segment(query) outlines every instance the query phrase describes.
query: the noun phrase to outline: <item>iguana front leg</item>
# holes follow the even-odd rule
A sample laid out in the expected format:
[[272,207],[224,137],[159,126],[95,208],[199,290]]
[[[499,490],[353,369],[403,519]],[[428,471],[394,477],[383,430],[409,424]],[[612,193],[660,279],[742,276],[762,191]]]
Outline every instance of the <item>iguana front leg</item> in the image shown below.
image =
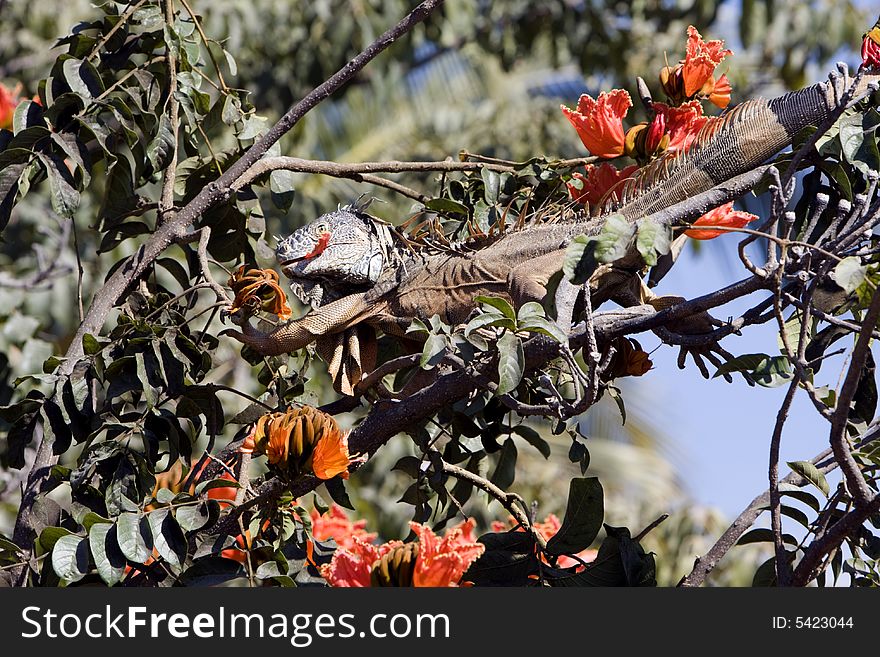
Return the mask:
[[360,293],[347,296],[312,311],[303,317],[280,326],[270,333],[265,333],[254,328],[246,321],[241,325],[242,331],[227,329],[221,334],[230,336],[253,348],[261,354],[267,356],[291,352],[302,348],[314,342],[318,337],[341,332],[362,320],[369,312],[369,308],[363,299],[364,295]]

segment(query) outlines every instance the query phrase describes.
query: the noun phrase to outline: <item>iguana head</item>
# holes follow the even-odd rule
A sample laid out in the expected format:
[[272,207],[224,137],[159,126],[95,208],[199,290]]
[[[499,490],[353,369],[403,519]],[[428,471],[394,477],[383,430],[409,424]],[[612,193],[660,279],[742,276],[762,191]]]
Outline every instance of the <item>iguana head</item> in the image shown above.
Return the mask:
[[344,206],[320,217],[279,242],[276,249],[276,259],[299,297],[315,305],[321,305],[354,289],[361,289],[375,284],[389,259],[390,237],[389,227],[379,220],[363,212],[363,206]]

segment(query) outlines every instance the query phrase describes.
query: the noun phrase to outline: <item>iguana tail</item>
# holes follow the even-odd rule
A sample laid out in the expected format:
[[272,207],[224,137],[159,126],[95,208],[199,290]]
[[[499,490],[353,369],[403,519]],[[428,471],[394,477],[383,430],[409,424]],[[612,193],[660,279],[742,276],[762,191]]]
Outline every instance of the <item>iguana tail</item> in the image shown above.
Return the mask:
[[[810,125],[818,125],[828,117],[837,103],[832,83],[820,83],[770,100],[756,99],[747,101],[718,117],[711,118],[701,130],[687,151],[666,155],[640,170],[631,178],[626,180],[604,204],[599,214],[620,213],[632,221],[676,204],[759,166],[788,145],[801,130]],[[864,74],[852,97],[857,99],[864,95],[870,83],[880,81],[880,74]]]

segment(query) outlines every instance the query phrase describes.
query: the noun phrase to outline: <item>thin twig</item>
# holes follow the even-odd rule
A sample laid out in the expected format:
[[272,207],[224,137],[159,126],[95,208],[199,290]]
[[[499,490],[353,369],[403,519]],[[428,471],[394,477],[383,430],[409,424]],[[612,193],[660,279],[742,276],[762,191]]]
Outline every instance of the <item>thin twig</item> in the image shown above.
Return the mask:
[[526,512],[515,503],[522,500],[518,495],[506,492],[488,480],[465,469],[443,461],[443,472],[458,479],[466,481],[493,497],[507,509],[520,525],[532,534],[542,550],[546,548],[546,540],[533,526]]
[[829,439],[836,458],[840,464],[850,494],[859,508],[868,504],[874,496],[852,455],[850,444],[846,435],[846,429],[851,410],[850,406],[857,391],[870,348],[872,330],[880,318],[880,290],[875,290],[852,354],[850,365],[842,387],[837,397],[836,406],[831,419],[831,428]]

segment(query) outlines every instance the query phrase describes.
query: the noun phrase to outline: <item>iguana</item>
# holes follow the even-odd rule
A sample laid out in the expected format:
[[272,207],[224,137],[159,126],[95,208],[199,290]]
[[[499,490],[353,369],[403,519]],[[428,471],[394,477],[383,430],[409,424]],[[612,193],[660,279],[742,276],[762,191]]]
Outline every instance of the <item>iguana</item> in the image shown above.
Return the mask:
[[[367,215],[357,206],[347,206],[321,217],[282,240],[277,247],[276,258],[297,296],[313,305],[313,311],[266,334],[244,323],[242,332],[231,330],[225,332],[267,356],[294,351],[314,342],[320,355],[329,363],[336,389],[349,395],[363,374],[375,365],[375,329],[401,336],[414,318],[425,320],[436,314],[448,324],[463,322],[474,309],[476,295],[499,296],[518,304],[543,299],[549,278],[561,269],[566,246],[575,235],[598,233],[608,215],[619,214],[634,223],[758,167],[785,147],[805,127],[822,123],[838,104],[836,86],[827,81],[767,101],[759,98],[745,102],[706,123],[686,153],[669,154],[642,168],[589,216],[578,216],[574,221],[532,225],[479,245],[441,252],[404,248],[400,237],[387,225]],[[626,306],[646,302],[659,307],[669,304],[666,299],[653,295],[641,282],[642,263],[636,252],[616,264],[599,268],[590,281],[592,306],[612,298]],[[880,79],[880,73],[865,73],[853,97],[859,98]]]

